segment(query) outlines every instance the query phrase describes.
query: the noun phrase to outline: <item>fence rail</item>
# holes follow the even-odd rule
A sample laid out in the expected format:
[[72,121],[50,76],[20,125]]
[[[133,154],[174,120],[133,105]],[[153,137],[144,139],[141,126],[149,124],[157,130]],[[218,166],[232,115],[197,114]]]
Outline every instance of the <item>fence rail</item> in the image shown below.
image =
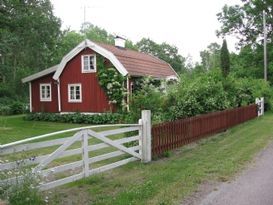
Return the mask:
[[168,122],[153,125],[152,130],[152,153],[153,157],[162,155],[165,152],[182,146],[198,140],[212,134],[218,133],[239,124],[254,118],[257,117],[257,105],[253,104],[248,106],[207,114],[184,119]]

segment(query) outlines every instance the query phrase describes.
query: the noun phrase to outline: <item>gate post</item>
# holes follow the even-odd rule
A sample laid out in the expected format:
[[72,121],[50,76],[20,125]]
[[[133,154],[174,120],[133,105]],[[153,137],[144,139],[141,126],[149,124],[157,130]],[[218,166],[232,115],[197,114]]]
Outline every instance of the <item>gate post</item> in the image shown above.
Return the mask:
[[142,129],[140,133],[143,134],[140,136],[141,140],[141,161],[145,163],[150,162],[151,160],[151,111],[149,110],[142,110],[141,115],[141,117]]

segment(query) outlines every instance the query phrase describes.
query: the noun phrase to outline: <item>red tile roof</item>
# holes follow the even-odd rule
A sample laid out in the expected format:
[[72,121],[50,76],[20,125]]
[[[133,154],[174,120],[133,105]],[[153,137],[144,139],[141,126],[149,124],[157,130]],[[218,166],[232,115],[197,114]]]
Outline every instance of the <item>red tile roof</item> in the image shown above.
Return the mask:
[[151,55],[136,51],[124,48],[119,48],[115,46],[107,44],[100,43],[96,43],[100,46],[109,51],[113,53],[128,72],[130,76],[149,76],[161,78],[165,78],[169,76],[177,76],[176,72],[173,69],[169,64],[164,61],[157,58]]

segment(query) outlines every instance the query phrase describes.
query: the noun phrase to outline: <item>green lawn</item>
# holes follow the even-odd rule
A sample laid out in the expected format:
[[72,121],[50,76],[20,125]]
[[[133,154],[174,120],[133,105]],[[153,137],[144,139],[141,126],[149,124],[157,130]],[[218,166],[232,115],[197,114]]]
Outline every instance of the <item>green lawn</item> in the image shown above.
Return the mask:
[[81,126],[83,126],[83,125],[64,123],[41,122],[39,121],[24,121],[23,119],[23,115],[18,115],[16,116],[0,116],[0,144],[4,144],[20,140],[27,138],[61,130],[69,129]]
[[[182,200],[196,189],[200,183],[210,180],[223,181],[229,180],[234,174],[240,170],[252,159],[255,154],[266,146],[273,138],[273,114],[270,113],[265,116],[248,122],[238,126],[223,133],[184,147],[172,152],[170,158],[159,159],[148,164],[141,164],[140,162],[130,163],[120,168],[66,185],[55,189],[45,193],[50,199],[50,204],[91,204],[110,205],[138,204],[142,205],[149,204],[179,204]],[[46,133],[53,131],[75,127],[80,125],[55,123],[31,122],[24,122],[21,117],[2,117],[0,120],[1,123],[0,142],[4,143],[20,139],[29,136]]]

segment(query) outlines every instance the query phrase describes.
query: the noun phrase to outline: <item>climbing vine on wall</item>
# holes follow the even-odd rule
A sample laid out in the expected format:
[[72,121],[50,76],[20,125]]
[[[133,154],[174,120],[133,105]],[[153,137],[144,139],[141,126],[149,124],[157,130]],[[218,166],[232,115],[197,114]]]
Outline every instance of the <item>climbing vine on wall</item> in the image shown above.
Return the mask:
[[106,68],[104,62],[104,58],[98,55],[97,59],[97,63],[98,73],[99,83],[102,87],[106,93],[110,101],[108,102],[115,105],[119,108],[123,108],[125,105],[124,98],[126,95],[126,90],[124,87],[124,83],[125,79],[115,68],[109,67],[111,68]]

